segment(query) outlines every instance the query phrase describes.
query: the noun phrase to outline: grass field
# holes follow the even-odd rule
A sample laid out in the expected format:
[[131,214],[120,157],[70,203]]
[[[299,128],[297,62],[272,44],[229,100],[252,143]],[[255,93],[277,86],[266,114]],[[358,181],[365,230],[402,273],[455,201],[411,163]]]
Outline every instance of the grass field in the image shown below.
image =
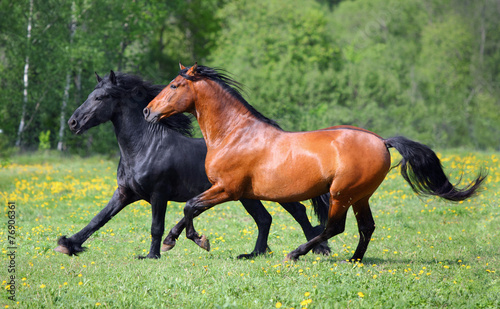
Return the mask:
[[[116,186],[116,161],[97,158],[62,157],[53,153],[13,158],[11,164],[0,168],[0,192],[2,203],[0,238],[2,253],[0,304],[3,308],[408,308],[442,307],[455,308],[500,308],[500,195],[500,153],[470,153],[455,151],[440,153],[446,171],[457,181],[464,171],[463,181],[469,181],[483,166],[489,173],[485,188],[477,197],[462,203],[451,203],[428,197],[417,197],[396,170],[392,170],[370,202],[377,226],[363,263],[351,264],[342,262],[351,256],[358,242],[357,226],[351,210],[348,214],[346,232],[329,240],[333,253],[328,257],[309,254],[294,263],[282,263],[285,255],[305,241],[299,226],[278,204],[265,202],[265,206],[274,217],[269,243],[273,252],[252,260],[236,260],[235,255],[252,251],[256,238],[256,227],[251,218],[237,202],[217,206],[195,220],[196,228],[210,238],[212,251],[206,253],[182,235],[176,247],[158,260],[136,260],[135,256],[149,251],[151,211],[149,204],[138,202],[127,207],[87,241],[88,251],[76,257],[70,257],[53,251],[60,236],[74,234],[86,225],[97,212],[106,205]],[[183,204],[169,203],[166,218],[167,231],[181,218]],[[15,224],[9,224],[9,201],[15,202]],[[8,249],[10,240],[14,240],[15,255]],[[15,292],[15,302],[8,298]]]

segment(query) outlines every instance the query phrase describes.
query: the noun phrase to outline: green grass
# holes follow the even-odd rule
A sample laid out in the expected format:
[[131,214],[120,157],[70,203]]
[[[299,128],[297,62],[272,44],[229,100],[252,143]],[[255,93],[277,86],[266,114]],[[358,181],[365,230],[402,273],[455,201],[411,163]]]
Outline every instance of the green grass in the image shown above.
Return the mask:
[[[465,181],[473,177],[481,166],[489,168],[489,176],[483,193],[465,203],[450,203],[427,197],[416,197],[396,170],[392,171],[372,199],[372,210],[377,226],[363,264],[342,263],[351,256],[358,242],[357,226],[351,210],[348,215],[346,231],[330,240],[332,255],[328,257],[309,254],[292,264],[282,262],[286,254],[305,241],[298,224],[277,204],[264,202],[274,218],[269,243],[274,252],[252,260],[236,260],[236,255],[253,250],[257,231],[252,219],[237,202],[216,206],[194,221],[197,229],[209,237],[213,251],[206,253],[182,235],[172,251],[163,254],[161,260],[138,260],[134,257],[149,251],[151,210],[146,202],[138,202],[127,207],[85,243],[89,250],[76,257],[70,257],[53,251],[60,236],[74,234],[86,225],[96,213],[106,205],[116,186],[116,162],[101,158],[62,157],[55,154],[17,157],[0,170],[0,192],[3,202],[0,235],[2,254],[0,306],[11,308],[274,308],[406,308],[444,307],[455,308],[500,308],[500,271],[499,204],[500,174],[498,153],[445,152],[442,156],[445,169],[455,180],[463,170]],[[16,302],[9,300],[7,204],[8,200],[16,202],[16,240],[15,277]],[[165,223],[168,230],[181,218],[183,204],[169,203]]]

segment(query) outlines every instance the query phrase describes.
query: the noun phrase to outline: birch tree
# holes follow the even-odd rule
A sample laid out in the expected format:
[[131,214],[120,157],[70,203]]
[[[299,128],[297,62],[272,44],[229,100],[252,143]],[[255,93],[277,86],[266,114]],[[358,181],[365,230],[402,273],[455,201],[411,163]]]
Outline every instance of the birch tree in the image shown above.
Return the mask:
[[[57,150],[62,151],[63,149],[64,134],[66,123],[66,119],[65,115],[66,109],[68,103],[70,86],[71,84],[71,73],[72,69],[70,65],[68,69],[66,73],[64,92],[62,100],[60,115],[60,122],[58,139]],[[71,8],[72,13],[71,14],[70,34],[69,49],[70,54],[71,52],[73,43],[73,39],[76,31],[76,27],[77,23],[76,18],[76,6],[73,0]],[[70,64],[72,64],[72,56],[70,56]]]
[[18,148],[21,144],[21,140],[22,134],[24,130],[25,125],[26,109],[28,102],[28,96],[29,74],[29,61],[30,57],[31,37],[32,20],[33,10],[33,0],[30,0],[30,5],[28,18],[27,33],[27,42],[25,62],[24,69],[23,80],[24,86],[23,93],[23,97],[22,112],[18,130],[17,139],[15,144]]

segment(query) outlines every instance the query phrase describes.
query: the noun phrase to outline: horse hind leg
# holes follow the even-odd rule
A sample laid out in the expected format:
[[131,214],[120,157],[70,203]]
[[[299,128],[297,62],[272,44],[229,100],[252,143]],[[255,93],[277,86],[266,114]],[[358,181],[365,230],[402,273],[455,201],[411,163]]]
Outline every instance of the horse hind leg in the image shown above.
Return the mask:
[[252,217],[257,225],[258,231],[258,235],[256,243],[254,249],[251,253],[247,254],[241,254],[236,258],[240,259],[247,258],[252,258],[264,254],[268,250],[270,250],[268,246],[268,238],[272,222],[272,217],[259,200],[240,199],[240,201],[246,210]]
[[361,262],[367,249],[369,243],[372,235],[375,229],[375,224],[368,201],[369,197],[356,202],[353,206],[353,210],[357,221],[360,237],[358,245],[354,254],[349,261],[353,262]]
[[334,200],[330,196],[330,203],[329,218],[326,226],[323,232],[306,243],[300,246],[296,249],[288,254],[285,260],[289,260],[293,261],[298,260],[299,257],[308,253],[312,248],[321,243],[328,240],[332,237],[341,233],[345,230],[345,226],[347,211],[349,207],[347,204],[343,203],[338,200]]
[[[307,215],[305,206],[297,201],[293,203],[279,203],[286,211],[290,213],[295,220],[299,223],[307,240],[308,241],[321,234],[324,230],[324,226],[319,225],[315,227],[312,226],[309,220]],[[326,240],[313,248],[313,253],[318,254],[329,255],[331,251]]]

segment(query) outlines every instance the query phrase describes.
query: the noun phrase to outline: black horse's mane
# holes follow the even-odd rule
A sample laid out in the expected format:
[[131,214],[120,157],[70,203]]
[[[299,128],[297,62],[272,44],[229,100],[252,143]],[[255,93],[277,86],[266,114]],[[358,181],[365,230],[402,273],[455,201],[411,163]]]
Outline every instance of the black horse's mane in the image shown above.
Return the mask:
[[[163,85],[156,85],[150,82],[144,80],[140,77],[135,75],[118,72],[115,74],[116,78],[116,84],[111,81],[109,75],[104,78],[95,88],[103,87],[104,83],[106,83],[111,86],[107,88],[107,92],[110,96],[123,99],[127,98],[129,102],[134,102],[141,110],[152,100],[158,95],[165,86]],[[159,123],[162,126],[180,133],[186,136],[192,137],[192,117],[182,114],[177,114],[170,117],[162,119]]]
[[[213,68],[201,65],[198,65],[197,68],[196,73],[201,76],[216,82],[227,92],[238,100],[258,119],[279,129],[282,129],[276,121],[266,117],[258,111],[243,98],[242,94],[243,90],[242,88],[242,84],[230,77],[229,73],[223,69],[217,68]],[[197,77],[190,76],[186,74],[186,73],[189,68],[184,68],[186,69],[181,70],[179,74],[189,80],[193,80]]]

